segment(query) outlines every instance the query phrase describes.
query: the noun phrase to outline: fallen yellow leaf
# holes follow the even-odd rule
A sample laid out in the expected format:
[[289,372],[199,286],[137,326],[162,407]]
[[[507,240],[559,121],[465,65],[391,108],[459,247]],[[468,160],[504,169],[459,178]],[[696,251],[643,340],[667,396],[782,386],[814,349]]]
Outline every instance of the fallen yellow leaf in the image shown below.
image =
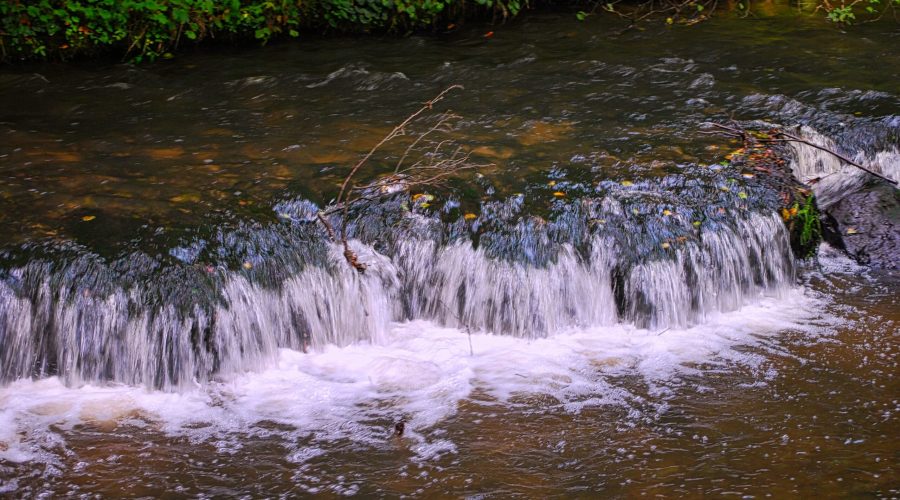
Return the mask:
[[662,211],[663,216],[670,216],[674,213],[670,210],[666,209]]
[[850,235],[857,234],[858,234],[858,232],[854,227],[853,229],[852,227],[847,229],[846,234]]
[[626,180],[621,182],[621,185],[626,187],[633,186],[633,182]]
[[88,216],[86,216],[82,217],[82,221],[84,221],[86,222],[94,220],[96,217],[97,216],[90,215]]
[[467,220],[473,220],[477,218],[478,217],[476,214],[472,213],[467,213],[464,215],[464,219]]
[[552,194],[557,197],[562,197],[566,196],[564,192],[558,191],[557,191]]

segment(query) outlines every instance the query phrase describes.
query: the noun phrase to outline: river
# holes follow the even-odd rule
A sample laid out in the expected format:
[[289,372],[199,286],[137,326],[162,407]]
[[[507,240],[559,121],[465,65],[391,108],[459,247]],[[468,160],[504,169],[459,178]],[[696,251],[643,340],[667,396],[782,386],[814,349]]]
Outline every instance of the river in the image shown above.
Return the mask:
[[[567,13],[533,13],[507,25],[430,37],[312,39],[251,49],[212,49],[140,66],[92,63],[3,68],[0,81],[0,492],[19,497],[78,495],[125,496],[586,496],[897,497],[900,493],[898,275],[860,266],[826,245],[807,261],[793,256],[778,210],[778,195],[755,174],[719,162],[739,144],[701,132],[709,120],[793,127],[896,179],[900,176],[900,30],[890,22],[858,25],[844,34],[822,20],[779,9],[746,19],[727,15],[687,28],[653,22],[628,31],[612,16],[592,16],[578,23]],[[420,197],[374,203],[353,213],[351,246],[368,268],[362,274],[349,267],[314,216],[336,196],[349,167],[418,106],[451,85],[460,85],[439,106],[460,115],[451,129],[411,150],[415,158],[429,158],[444,138],[468,151],[479,167]],[[804,177],[827,175],[819,198],[837,197],[858,175],[820,151],[796,146],[792,168]],[[404,146],[390,144],[360,171],[365,180],[395,166]]]

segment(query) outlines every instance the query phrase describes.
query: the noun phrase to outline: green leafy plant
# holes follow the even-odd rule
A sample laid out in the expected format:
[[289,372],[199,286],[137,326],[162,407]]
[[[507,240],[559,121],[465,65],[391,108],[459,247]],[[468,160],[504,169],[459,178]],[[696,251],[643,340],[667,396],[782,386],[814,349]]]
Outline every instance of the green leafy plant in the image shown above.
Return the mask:
[[794,203],[790,209],[782,208],[782,217],[787,224],[791,234],[792,246],[797,254],[804,258],[811,257],[815,252],[822,237],[821,221],[814,197],[811,193],[807,198]]
[[841,25],[850,25],[857,21],[859,15],[866,19],[871,20],[880,18],[889,10],[896,9],[900,4],[900,0],[850,0],[849,3],[845,0],[841,0],[840,4],[832,4],[830,0],[820,0],[815,10],[823,10],[826,14],[828,20]]
[[818,211],[814,202],[814,195],[809,195],[803,204],[797,211],[797,218],[800,223],[800,241],[802,245],[807,245],[821,239],[821,224]]
[[850,5],[846,5],[844,6],[836,7],[827,12],[826,16],[830,21],[845,24],[850,24],[856,17]]
[[0,0],[0,60],[67,59],[81,55],[92,55],[102,52],[121,54],[126,60],[139,61],[168,57],[182,45],[214,38],[228,40],[245,39],[264,44],[277,37],[298,37],[302,29],[328,28],[343,31],[390,31],[405,32],[418,29],[432,29],[460,19],[480,15],[500,19],[517,15],[528,3],[524,0]]

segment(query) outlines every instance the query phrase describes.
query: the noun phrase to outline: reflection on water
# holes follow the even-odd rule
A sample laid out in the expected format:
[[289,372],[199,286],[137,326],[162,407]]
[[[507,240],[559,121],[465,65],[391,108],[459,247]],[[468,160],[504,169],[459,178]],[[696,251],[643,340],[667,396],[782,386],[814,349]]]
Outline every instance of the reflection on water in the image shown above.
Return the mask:
[[[116,366],[71,366],[98,379],[180,388],[177,393],[114,384],[67,387],[57,378],[16,381],[0,390],[0,490],[30,497],[40,492],[107,495],[220,494],[367,494],[610,495],[898,496],[896,276],[866,273],[832,254],[799,271],[800,286],[792,287],[793,263],[782,261],[780,232],[743,213],[767,207],[764,187],[715,165],[735,145],[697,133],[701,122],[735,117],[811,127],[854,156],[888,158],[898,145],[898,33],[893,25],[867,24],[845,38],[814,19],[715,20],[686,30],[656,27],[613,35],[615,19],[592,19],[580,24],[554,15],[535,15],[486,39],[472,32],[445,39],[322,40],[225,55],[197,54],[150,66],[82,67],[36,66],[0,74],[0,226],[4,267],[0,323],[28,332],[78,324],[78,332],[147,332],[147,336],[79,345],[89,337],[73,334],[59,352],[115,354]],[[334,197],[347,168],[419,104],[454,82],[466,85],[446,106],[465,118],[449,135],[492,166],[458,194],[479,217],[479,251],[448,246],[432,269],[424,265],[422,246],[377,240],[388,222],[365,219],[356,231],[407,273],[369,277],[395,296],[355,279],[351,293],[332,282],[326,253],[301,227],[311,212]],[[586,253],[578,231],[615,240],[617,253]],[[237,332],[240,343],[203,349],[218,339],[208,331]],[[327,323],[296,324],[298,302]],[[362,310],[350,307],[364,294],[386,303]],[[328,291],[328,300],[296,300],[312,289]],[[185,326],[179,313],[196,306],[193,318],[213,318]],[[463,231],[453,225],[434,240],[445,243]],[[665,251],[679,252],[679,266],[666,267]],[[391,436],[399,418],[408,420],[404,437]],[[505,311],[496,297],[526,305]],[[589,275],[583,259],[598,265],[603,274]],[[750,220],[758,229],[727,233]],[[154,349],[187,357],[145,356]],[[14,363],[0,356],[4,377]],[[188,358],[204,371],[178,364]]]

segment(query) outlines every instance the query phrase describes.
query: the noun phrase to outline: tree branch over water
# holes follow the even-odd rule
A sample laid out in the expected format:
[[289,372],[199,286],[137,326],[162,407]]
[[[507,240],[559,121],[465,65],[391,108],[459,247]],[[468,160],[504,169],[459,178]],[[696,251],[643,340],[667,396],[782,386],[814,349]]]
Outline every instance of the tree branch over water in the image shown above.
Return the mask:
[[[478,164],[470,162],[470,152],[449,139],[438,142],[432,150],[424,154],[421,159],[410,165],[405,164],[411,153],[432,134],[451,131],[454,122],[462,117],[449,111],[439,114],[436,123],[423,132],[414,136],[409,129],[416,121],[425,116],[453,90],[463,90],[462,85],[454,84],[440,92],[437,96],[424,103],[380,140],[353,166],[342,182],[339,193],[331,208],[318,212],[317,217],[324,227],[330,239],[342,245],[347,262],[359,272],[364,272],[366,268],[349,246],[347,236],[350,206],[363,201],[372,201],[381,196],[394,194],[401,191],[408,192],[414,188],[434,188],[443,186],[449,178],[463,171],[489,166],[488,164]],[[371,160],[377,151],[392,141],[403,136],[414,137],[397,162],[393,171],[370,182],[360,185],[354,184],[354,178],[363,166]],[[340,232],[336,231],[328,216],[340,212],[342,217]]]

